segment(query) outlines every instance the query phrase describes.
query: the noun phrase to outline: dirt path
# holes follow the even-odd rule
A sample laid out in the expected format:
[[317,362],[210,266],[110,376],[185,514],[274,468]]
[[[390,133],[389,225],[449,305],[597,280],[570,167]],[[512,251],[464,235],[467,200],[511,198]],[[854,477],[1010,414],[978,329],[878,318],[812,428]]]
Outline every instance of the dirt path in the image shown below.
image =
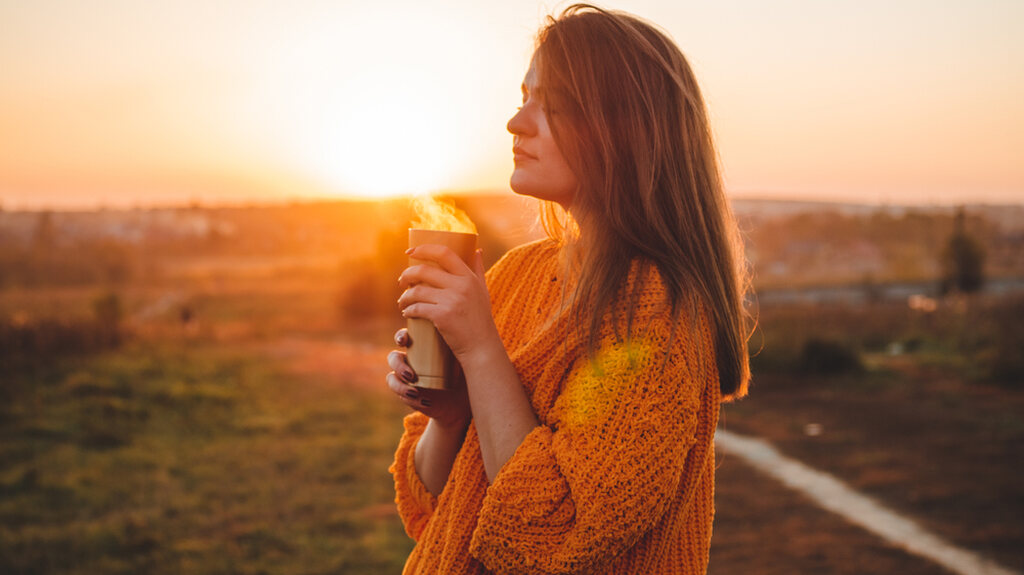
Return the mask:
[[741,573],[755,573],[759,575],[787,575],[806,573],[838,575],[862,575],[868,573],[897,573],[905,575],[949,575],[948,571],[931,562],[886,543],[881,539],[814,505],[808,499],[745,463],[740,457],[720,453],[716,481],[716,514],[710,554],[709,575],[727,575]]
[[739,457],[762,473],[774,478],[791,489],[806,496],[820,507],[836,514],[876,535],[891,544],[934,562],[960,575],[1016,575],[1014,571],[1005,568],[975,553],[956,546],[925,530],[914,521],[887,508],[851,488],[833,476],[811,468],[796,460],[782,455],[766,441],[719,429],[716,435],[716,446],[722,451]]
[[918,522],[924,529],[959,547],[972,550],[1016,571],[1024,571],[1024,556],[1019,552],[1024,530],[1020,517],[1024,509],[1021,475],[1024,469],[1024,394],[1020,390],[995,387],[961,381],[948,375],[931,372],[915,376],[834,381],[762,376],[750,398],[724,407],[722,415],[725,429],[768,441],[783,454],[841,479],[853,489]]

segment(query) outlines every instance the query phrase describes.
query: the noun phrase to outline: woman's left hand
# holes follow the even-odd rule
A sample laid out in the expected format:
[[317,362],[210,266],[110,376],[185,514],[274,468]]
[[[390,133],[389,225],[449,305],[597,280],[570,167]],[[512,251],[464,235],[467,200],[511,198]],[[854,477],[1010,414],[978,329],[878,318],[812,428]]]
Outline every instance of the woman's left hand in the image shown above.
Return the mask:
[[450,249],[442,245],[426,244],[410,249],[408,253],[411,258],[432,262],[439,267],[423,264],[414,265],[405,269],[399,279],[400,286],[406,288],[398,301],[404,317],[429,319],[442,335],[456,357],[462,361],[478,344],[500,340],[491,313],[490,298],[487,289],[481,251],[477,250],[469,267]]

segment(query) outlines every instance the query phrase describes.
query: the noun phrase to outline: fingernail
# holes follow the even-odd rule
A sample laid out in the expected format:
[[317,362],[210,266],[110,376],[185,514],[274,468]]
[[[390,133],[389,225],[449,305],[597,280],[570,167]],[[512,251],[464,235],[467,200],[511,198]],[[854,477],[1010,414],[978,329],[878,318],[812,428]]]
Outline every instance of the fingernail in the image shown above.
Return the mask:
[[421,404],[426,407],[430,407],[432,404],[430,400],[426,399],[421,399]]
[[405,252],[406,255],[410,255],[415,249],[414,247],[409,247]]
[[401,371],[401,375],[403,379],[410,383],[414,383],[417,379],[415,373],[410,370],[403,369]]
[[419,395],[417,390],[413,389],[410,389],[405,392],[406,397],[410,398],[411,399],[416,399]]
[[395,337],[394,342],[395,340],[396,345],[403,346],[404,344],[404,336],[401,334],[397,334]]

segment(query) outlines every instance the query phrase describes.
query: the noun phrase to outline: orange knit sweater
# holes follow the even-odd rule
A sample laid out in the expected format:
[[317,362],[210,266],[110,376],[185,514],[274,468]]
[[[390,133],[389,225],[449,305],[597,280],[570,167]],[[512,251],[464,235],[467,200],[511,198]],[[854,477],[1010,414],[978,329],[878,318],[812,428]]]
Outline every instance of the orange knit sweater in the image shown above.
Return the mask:
[[562,295],[558,247],[547,239],[513,249],[487,273],[495,323],[541,423],[526,438],[490,485],[486,477],[475,426],[471,424],[442,494],[436,498],[427,491],[414,469],[414,450],[428,419],[417,412],[405,417],[405,431],[390,469],[394,477],[398,509],[408,534],[417,541],[403,572],[411,574],[545,573],[661,574],[706,572],[713,516],[714,472],[713,434],[719,414],[720,394],[710,329],[705,318],[673,328],[663,283],[654,267],[642,277],[634,263],[626,289],[638,295],[630,343],[621,340],[626,325],[604,325],[595,361],[589,361],[568,313],[546,322]]

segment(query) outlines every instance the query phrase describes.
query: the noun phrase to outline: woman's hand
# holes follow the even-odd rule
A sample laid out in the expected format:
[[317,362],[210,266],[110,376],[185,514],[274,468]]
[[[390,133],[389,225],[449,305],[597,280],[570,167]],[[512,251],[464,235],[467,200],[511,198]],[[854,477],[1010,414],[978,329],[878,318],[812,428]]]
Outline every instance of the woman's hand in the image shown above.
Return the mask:
[[[507,354],[493,319],[480,251],[476,253],[471,266],[467,266],[451,249],[437,245],[422,245],[406,252],[413,258],[434,263],[441,267],[424,264],[411,266],[402,273],[398,281],[406,289],[398,301],[405,317],[424,318],[432,321],[458,359],[467,383],[463,388],[478,435],[485,471],[492,482],[502,467],[512,456],[523,440],[539,423],[515,367]],[[417,448],[417,470],[424,476],[429,476],[428,489],[443,487],[461,440],[450,431],[433,433],[429,424]],[[396,357],[397,373],[404,373]]]
[[404,317],[423,318],[431,321],[444,338],[457,359],[462,362],[476,350],[485,349],[487,344],[501,348],[500,339],[491,314],[490,298],[486,286],[481,251],[477,250],[473,257],[472,267],[468,266],[451,250],[445,246],[427,244],[412,248],[407,252],[412,258],[432,262],[439,267],[423,264],[410,266],[400,275],[399,284],[406,289],[398,301]]
[[[450,389],[434,389],[420,388],[409,384],[416,382],[416,374],[409,365],[404,351],[394,350],[389,353],[387,361],[393,371],[387,375],[388,386],[406,405],[426,415],[443,427],[453,429],[465,428],[472,416],[466,389],[464,382],[458,382]],[[407,329],[400,329],[395,336],[396,345],[407,348],[411,342]]]

